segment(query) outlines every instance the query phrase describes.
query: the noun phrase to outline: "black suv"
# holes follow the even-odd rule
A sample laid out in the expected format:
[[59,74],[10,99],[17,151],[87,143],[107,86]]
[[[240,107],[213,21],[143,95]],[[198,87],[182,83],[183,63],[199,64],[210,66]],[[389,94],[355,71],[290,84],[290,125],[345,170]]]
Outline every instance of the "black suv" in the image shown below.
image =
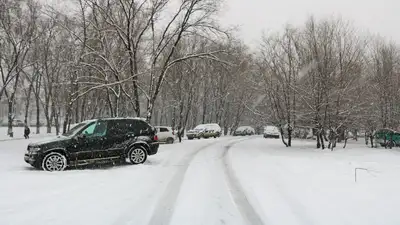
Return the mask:
[[99,119],[87,121],[78,124],[66,133],[58,137],[48,141],[38,142],[29,144],[24,157],[25,161],[34,167],[49,171],[61,171],[68,167],[85,165],[94,163],[115,162],[125,162],[127,158],[133,164],[140,164],[145,162],[148,155],[153,155],[157,153],[159,145],[156,133],[156,129],[141,119],[133,118],[109,118],[107,119]]

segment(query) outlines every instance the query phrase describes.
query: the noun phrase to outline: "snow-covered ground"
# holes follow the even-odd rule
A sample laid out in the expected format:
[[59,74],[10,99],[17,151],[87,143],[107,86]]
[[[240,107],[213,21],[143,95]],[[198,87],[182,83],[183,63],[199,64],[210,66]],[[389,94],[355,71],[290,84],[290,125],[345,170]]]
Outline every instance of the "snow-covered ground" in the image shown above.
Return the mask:
[[[265,139],[258,137],[226,137],[215,139],[186,141],[170,145],[162,145],[157,155],[149,157],[145,164],[136,166],[124,165],[99,169],[83,169],[52,173],[35,170],[23,161],[23,154],[28,143],[33,140],[0,141],[0,224],[36,224],[40,225],[77,224],[115,225],[134,224],[174,224],[178,225],[217,224],[273,224],[336,225],[340,224],[363,225],[400,225],[400,215],[397,211],[400,205],[400,165],[400,150],[370,149],[360,144],[349,144],[347,149],[337,149],[335,152],[316,150],[313,142],[295,141],[293,148],[285,148],[279,140]],[[358,171],[357,183],[354,180],[354,168],[369,169]]]

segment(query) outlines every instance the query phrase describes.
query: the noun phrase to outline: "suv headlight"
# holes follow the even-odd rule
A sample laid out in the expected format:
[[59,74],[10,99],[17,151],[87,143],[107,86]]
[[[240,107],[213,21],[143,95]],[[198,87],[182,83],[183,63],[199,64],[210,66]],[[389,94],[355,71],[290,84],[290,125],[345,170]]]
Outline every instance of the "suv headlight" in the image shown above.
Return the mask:
[[40,151],[41,148],[37,146],[33,146],[29,148],[29,151],[34,152]]

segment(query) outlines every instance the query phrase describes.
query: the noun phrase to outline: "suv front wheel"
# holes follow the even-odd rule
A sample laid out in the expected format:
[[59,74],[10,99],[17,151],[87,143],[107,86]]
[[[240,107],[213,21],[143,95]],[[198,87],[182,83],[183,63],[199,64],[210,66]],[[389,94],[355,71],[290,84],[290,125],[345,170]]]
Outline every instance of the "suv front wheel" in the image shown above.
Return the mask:
[[145,162],[147,158],[147,153],[145,149],[143,147],[135,146],[128,152],[128,157],[131,163],[134,164],[141,164]]
[[62,171],[66,168],[67,164],[67,160],[65,156],[63,154],[56,152],[51,152],[45,156],[42,162],[42,166],[43,170],[48,171]]

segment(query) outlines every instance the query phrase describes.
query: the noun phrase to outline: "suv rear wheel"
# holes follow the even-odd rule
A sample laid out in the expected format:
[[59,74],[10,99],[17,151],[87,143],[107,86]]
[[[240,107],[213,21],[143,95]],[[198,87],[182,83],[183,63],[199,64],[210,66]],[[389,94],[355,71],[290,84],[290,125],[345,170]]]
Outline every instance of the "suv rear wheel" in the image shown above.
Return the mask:
[[66,168],[67,164],[67,160],[65,156],[63,154],[56,152],[51,152],[45,156],[42,162],[42,166],[43,170],[48,171],[62,171]]
[[134,164],[141,164],[145,162],[147,158],[147,154],[146,150],[142,147],[138,146],[134,146],[128,153],[128,157],[131,163]]

